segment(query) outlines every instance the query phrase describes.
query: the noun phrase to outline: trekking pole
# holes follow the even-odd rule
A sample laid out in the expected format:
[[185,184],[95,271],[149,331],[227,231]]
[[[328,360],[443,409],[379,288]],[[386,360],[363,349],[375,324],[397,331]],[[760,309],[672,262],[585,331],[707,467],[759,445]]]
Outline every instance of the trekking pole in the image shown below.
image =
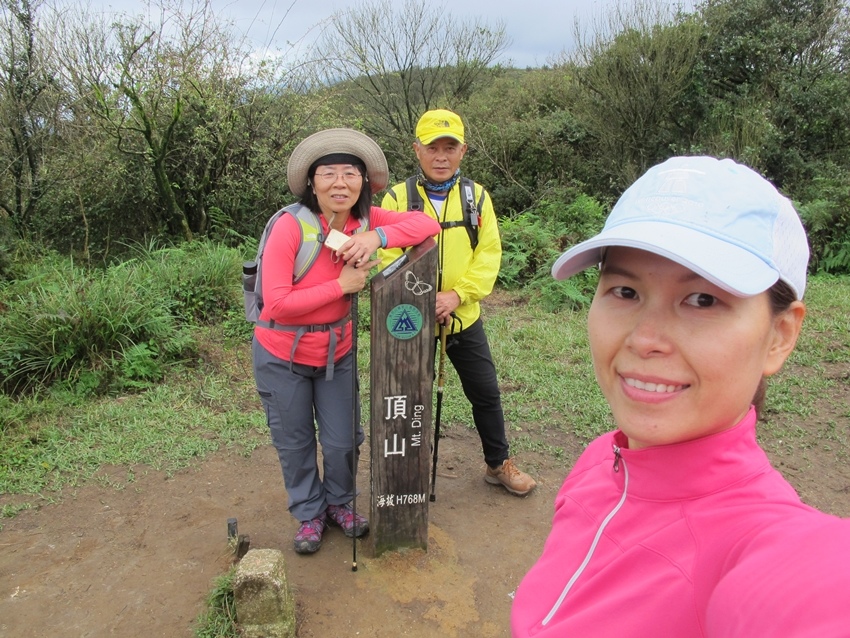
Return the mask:
[[351,293],[352,341],[352,457],[353,491],[352,508],[355,532],[352,536],[352,572],[357,572],[357,539],[356,535],[357,469],[358,462],[357,453],[357,436],[358,416],[357,412],[358,386],[357,346],[358,340],[358,292]]
[[439,336],[440,342],[440,355],[438,367],[437,388],[437,394],[435,416],[434,442],[433,451],[431,483],[431,491],[429,500],[433,503],[436,499],[435,490],[436,476],[438,457],[438,445],[440,437],[440,431],[442,400],[444,388],[444,378],[446,351],[446,332],[444,324],[440,324]]

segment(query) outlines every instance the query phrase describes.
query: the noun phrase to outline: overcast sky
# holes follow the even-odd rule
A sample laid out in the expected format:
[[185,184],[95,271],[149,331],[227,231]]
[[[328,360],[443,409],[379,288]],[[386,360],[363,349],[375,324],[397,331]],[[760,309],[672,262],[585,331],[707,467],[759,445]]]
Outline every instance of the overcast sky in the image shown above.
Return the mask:
[[[504,22],[511,45],[497,61],[522,68],[543,66],[562,51],[572,49],[574,25],[576,19],[588,27],[610,6],[618,0],[453,0],[445,3],[435,0],[435,8],[441,7],[457,19],[480,19],[490,24],[500,21]],[[308,41],[319,31],[315,26],[339,9],[358,6],[363,0],[212,0],[212,5],[222,16],[232,19],[239,31],[248,35],[257,48],[272,43],[272,48],[287,49],[286,42],[295,42],[303,38]],[[91,9],[134,14],[142,11],[142,4],[136,0],[88,0]],[[75,0],[65,0],[62,4],[73,4]],[[672,5],[676,0],[661,0]]]

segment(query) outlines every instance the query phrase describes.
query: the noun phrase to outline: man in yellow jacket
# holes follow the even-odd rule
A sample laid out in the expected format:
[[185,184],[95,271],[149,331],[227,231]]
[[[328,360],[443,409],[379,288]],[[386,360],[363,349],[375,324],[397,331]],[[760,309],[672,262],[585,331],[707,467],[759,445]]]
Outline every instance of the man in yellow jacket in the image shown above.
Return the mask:
[[[480,300],[491,293],[500,267],[501,245],[497,221],[490,196],[481,185],[460,177],[460,164],[467,149],[462,120],[456,113],[440,109],[426,112],[417,123],[413,147],[421,168],[413,183],[402,182],[389,189],[381,204],[382,208],[396,211],[423,210],[441,223],[442,230],[438,238],[439,267],[436,319],[441,329],[446,331],[446,354],[457,372],[465,394],[472,406],[473,419],[481,440],[487,468],[484,477],[488,483],[502,485],[512,494],[525,496],[537,485],[528,474],[519,470],[509,454],[497,376],[480,313]],[[379,251],[384,268],[402,253],[397,249]],[[464,216],[464,203],[469,197],[473,201],[472,213]]]

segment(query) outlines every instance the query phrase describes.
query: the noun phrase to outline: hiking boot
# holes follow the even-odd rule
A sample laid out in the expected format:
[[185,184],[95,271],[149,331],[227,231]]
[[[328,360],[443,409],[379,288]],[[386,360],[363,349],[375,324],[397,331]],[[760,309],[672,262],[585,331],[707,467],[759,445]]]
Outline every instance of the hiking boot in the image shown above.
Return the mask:
[[329,505],[327,509],[327,514],[330,521],[341,527],[345,535],[349,537],[360,537],[366,534],[369,529],[369,524],[366,518],[354,512],[350,504],[344,505]]
[[536,486],[536,482],[527,474],[519,470],[516,466],[513,460],[509,458],[504,461],[501,466],[495,468],[487,467],[484,478],[487,483],[504,486],[509,492],[515,495],[522,496],[526,495],[532,491]]
[[308,554],[315,553],[320,548],[322,537],[326,524],[326,514],[322,513],[319,517],[306,521],[302,521],[294,539],[294,549],[296,553],[303,554]]

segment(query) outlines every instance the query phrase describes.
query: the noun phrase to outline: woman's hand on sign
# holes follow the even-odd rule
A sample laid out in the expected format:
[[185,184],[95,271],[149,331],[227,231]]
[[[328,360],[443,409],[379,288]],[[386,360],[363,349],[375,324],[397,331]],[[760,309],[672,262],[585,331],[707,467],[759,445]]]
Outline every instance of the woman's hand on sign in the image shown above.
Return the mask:
[[371,268],[378,265],[380,262],[379,258],[374,260],[362,261],[358,264],[350,262],[346,263],[343,268],[338,279],[340,285],[343,293],[354,293],[358,292],[364,288]]
[[372,267],[366,265],[370,256],[374,254],[381,245],[381,240],[377,232],[372,231],[361,233],[357,233],[337,251],[338,256],[342,258],[346,263],[351,265],[358,269],[363,268],[367,270]]

